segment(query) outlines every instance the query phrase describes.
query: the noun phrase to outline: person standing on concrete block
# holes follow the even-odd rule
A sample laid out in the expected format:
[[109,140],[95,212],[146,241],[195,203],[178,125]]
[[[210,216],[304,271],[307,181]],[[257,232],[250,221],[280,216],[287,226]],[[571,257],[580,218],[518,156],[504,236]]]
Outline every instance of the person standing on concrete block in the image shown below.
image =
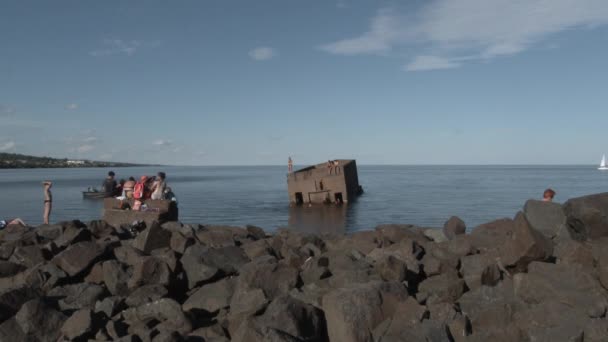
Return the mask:
[[52,182],[47,180],[43,182],[44,190],[44,204],[43,223],[45,224],[49,224],[49,220],[52,208],[52,194],[50,190],[52,186]]

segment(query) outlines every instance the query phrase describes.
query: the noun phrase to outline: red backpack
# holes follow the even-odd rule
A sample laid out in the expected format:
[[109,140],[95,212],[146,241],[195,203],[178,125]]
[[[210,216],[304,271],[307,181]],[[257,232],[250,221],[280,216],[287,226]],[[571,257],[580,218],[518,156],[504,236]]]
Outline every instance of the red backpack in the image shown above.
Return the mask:
[[133,194],[133,198],[136,199],[142,199],[144,196],[145,187],[144,183],[140,182],[137,182],[134,188]]

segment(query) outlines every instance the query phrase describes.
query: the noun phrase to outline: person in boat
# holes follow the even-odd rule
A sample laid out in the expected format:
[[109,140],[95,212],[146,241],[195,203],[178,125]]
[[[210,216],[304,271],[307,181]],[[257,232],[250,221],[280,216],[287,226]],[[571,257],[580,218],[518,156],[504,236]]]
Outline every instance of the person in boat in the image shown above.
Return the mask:
[[134,188],[136,184],[134,177],[129,177],[129,179],[124,183],[123,188],[123,196],[129,199],[133,198],[133,194]]
[[52,182],[47,180],[43,182],[44,192],[44,201],[43,222],[45,224],[49,224],[49,221],[52,208],[52,194],[51,192]]
[[553,189],[549,188],[545,190],[543,194],[543,201],[548,202],[552,202],[553,199],[556,194],[556,193]]
[[151,189],[151,199],[154,200],[159,200],[163,199],[166,188],[166,180],[165,182],[166,174],[163,172],[158,172],[156,179],[155,179]]
[[7,226],[14,225],[26,226],[25,222],[21,219],[20,218],[16,218],[14,219],[0,220],[0,229],[3,229],[7,227]]
[[114,194],[117,188],[117,183],[114,177],[115,177],[115,173],[113,171],[109,171],[107,177],[102,184],[102,187],[103,191],[109,194]]

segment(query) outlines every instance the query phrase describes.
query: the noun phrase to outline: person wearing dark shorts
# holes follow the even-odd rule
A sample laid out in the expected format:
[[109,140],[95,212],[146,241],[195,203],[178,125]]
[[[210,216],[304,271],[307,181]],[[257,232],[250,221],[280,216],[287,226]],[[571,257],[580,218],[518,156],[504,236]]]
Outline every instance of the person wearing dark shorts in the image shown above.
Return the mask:
[[52,182],[50,181],[45,181],[43,182],[44,190],[44,206],[43,223],[45,224],[49,224],[49,220],[52,208],[52,194],[50,190],[52,186]]

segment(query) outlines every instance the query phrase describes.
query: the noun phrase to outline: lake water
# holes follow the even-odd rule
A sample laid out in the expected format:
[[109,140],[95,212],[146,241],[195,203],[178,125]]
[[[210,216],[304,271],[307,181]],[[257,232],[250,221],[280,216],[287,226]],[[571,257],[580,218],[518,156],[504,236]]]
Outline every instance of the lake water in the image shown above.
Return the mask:
[[[557,191],[556,201],[563,202],[569,198],[594,193],[608,191],[608,172],[601,172],[592,166],[359,166],[359,180],[366,193],[355,202],[340,208],[289,208],[286,187],[285,166],[212,167],[156,167],[114,168],[118,179],[165,171],[168,182],[178,197],[180,221],[190,223],[240,225],[253,224],[271,231],[279,227],[290,227],[306,231],[349,232],[370,229],[381,223],[406,223],[439,228],[452,214],[461,217],[469,228],[500,217],[513,217],[528,198],[539,198],[545,188],[550,187]],[[103,202],[83,199],[81,192],[90,186],[99,186],[109,169],[28,169],[24,170],[0,170],[0,219],[20,217],[32,225],[40,224],[42,219],[43,195],[41,181],[48,178],[53,181],[54,206],[51,221],[78,219],[85,221],[101,218]]]

